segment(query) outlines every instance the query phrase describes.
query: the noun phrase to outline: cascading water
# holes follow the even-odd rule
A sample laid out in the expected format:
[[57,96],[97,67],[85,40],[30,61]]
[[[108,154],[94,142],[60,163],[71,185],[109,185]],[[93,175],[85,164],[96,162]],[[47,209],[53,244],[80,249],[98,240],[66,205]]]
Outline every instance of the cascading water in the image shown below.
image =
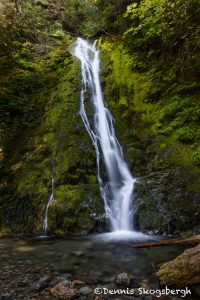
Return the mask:
[[45,213],[45,216],[43,224],[44,235],[45,237],[47,236],[48,222],[48,212],[50,204],[53,202],[54,198],[54,177],[52,172],[51,183],[51,194],[48,201]]
[[[86,129],[89,134],[96,152],[98,182],[100,186],[101,195],[104,201],[105,211],[113,232],[126,231],[133,231],[133,192],[135,180],[132,176],[126,163],[123,157],[122,149],[115,135],[112,115],[106,106],[105,106],[99,77],[100,67],[99,52],[96,48],[96,43],[91,44],[81,38],[78,38],[73,49],[73,55],[81,61],[82,67],[82,86],[80,98],[80,114]],[[90,108],[89,115],[87,112],[88,93],[92,109]]]

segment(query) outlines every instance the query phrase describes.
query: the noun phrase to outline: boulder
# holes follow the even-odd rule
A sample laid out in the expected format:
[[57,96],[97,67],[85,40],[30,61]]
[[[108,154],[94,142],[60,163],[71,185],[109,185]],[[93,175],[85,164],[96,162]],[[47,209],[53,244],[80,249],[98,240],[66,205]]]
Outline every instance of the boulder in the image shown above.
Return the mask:
[[200,244],[190,249],[186,250],[179,256],[175,259],[166,263],[162,264],[159,270],[156,274],[159,280],[161,286],[166,286],[175,285],[179,287],[189,286],[197,284],[200,284]]
[[130,278],[128,274],[124,272],[125,273],[118,274],[115,281],[118,286],[124,286],[128,287],[130,284]]
[[80,294],[84,295],[88,295],[92,293],[93,291],[90,287],[86,286],[82,287],[81,287],[79,291],[80,293]]
[[74,287],[74,283],[70,281],[66,280],[57,284],[57,285],[50,289],[51,294],[56,298],[65,300],[74,299],[78,294],[77,288],[76,290]]

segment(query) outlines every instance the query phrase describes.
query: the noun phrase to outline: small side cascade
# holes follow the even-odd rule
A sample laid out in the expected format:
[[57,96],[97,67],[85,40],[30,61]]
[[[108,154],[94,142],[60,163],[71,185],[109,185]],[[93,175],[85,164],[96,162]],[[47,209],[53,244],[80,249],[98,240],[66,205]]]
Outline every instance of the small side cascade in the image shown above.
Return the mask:
[[45,238],[47,236],[48,224],[48,213],[49,207],[54,200],[54,172],[52,172],[51,183],[51,194],[48,201],[45,213],[45,219],[44,217],[43,228]]

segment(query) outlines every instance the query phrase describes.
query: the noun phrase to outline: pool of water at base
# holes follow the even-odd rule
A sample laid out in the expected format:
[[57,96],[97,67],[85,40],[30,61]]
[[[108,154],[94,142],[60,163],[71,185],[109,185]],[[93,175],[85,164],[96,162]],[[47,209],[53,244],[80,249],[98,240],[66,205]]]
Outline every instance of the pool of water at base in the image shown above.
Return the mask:
[[[155,271],[160,263],[173,259],[186,249],[182,246],[177,247],[172,246],[161,248],[160,247],[147,249],[134,249],[131,242],[100,242],[96,239],[80,238],[74,239],[0,239],[0,294],[3,299],[55,299],[49,294],[49,289],[59,282],[66,279],[72,280],[77,279],[84,281],[93,288],[98,285],[112,285],[117,275],[124,272],[128,273],[133,283],[133,287],[142,286],[148,286],[155,289],[159,287],[158,281],[155,276]],[[83,295],[81,299],[89,299]],[[117,297],[113,299],[126,299]],[[128,297],[127,299],[136,299]]]

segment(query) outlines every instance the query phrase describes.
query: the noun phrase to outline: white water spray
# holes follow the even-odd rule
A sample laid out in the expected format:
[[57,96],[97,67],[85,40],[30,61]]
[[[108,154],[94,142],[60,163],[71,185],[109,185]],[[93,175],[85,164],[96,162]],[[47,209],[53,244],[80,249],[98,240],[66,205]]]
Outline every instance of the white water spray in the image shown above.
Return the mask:
[[[99,72],[100,67],[99,52],[96,48],[96,43],[92,44],[78,37],[73,51],[73,55],[80,59],[82,66],[82,88],[80,98],[80,114],[86,129],[91,139],[96,152],[97,168],[97,174],[102,198],[103,198],[106,214],[111,226],[111,230],[114,232],[121,231],[121,233],[133,231],[133,195],[134,183],[137,181],[132,176],[124,159],[122,149],[115,135],[115,132],[113,124],[113,118],[110,112],[104,103],[103,95],[100,83]],[[88,110],[88,100],[90,100],[90,107]],[[89,110],[89,115],[86,111]]]

